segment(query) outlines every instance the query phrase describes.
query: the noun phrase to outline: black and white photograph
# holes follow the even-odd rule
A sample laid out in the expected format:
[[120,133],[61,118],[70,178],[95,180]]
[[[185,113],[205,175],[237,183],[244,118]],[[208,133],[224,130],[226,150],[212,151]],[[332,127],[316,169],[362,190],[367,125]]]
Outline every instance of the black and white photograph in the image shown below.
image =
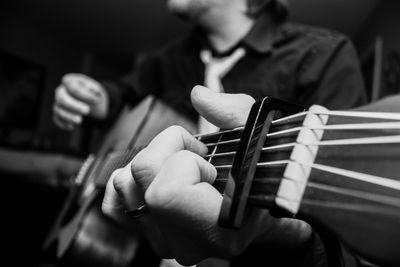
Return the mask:
[[0,266],[21,267],[381,267],[400,267],[400,32],[400,0],[27,0],[3,0],[0,4],[0,200],[2,207],[0,230],[2,249]]

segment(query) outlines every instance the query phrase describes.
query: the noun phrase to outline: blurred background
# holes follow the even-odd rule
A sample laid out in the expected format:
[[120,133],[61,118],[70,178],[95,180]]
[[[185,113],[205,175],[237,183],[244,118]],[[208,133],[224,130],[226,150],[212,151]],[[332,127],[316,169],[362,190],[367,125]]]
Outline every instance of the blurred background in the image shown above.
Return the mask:
[[[17,263],[27,263],[12,251],[25,251],[30,258],[39,257],[39,244],[49,222],[63,197],[59,191],[49,195],[49,188],[63,188],[63,180],[67,183],[74,170],[93,146],[93,129],[89,125],[70,132],[60,130],[54,126],[51,120],[51,112],[55,89],[63,75],[70,72],[84,73],[98,79],[115,79],[133,69],[136,58],[145,52],[156,48],[191,28],[188,24],[181,22],[166,11],[163,0],[2,0],[0,4],[0,171],[2,191],[1,202],[15,204],[3,210],[4,226],[0,230],[7,242],[8,250],[2,251]],[[368,92],[371,102],[389,94],[397,93],[400,88],[400,35],[397,30],[400,25],[400,0],[290,0],[292,21],[328,28],[342,32],[352,39],[359,55]],[[11,186],[8,182],[11,178],[15,181]],[[14,193],[23,198],[11,197]]]

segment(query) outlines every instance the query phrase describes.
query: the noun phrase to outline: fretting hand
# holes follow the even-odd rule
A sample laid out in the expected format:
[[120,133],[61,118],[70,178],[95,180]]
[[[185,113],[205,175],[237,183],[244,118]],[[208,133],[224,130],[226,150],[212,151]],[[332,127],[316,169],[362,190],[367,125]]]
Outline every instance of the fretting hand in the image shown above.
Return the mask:
[[[143,150],[130,162],[130,168],[125,168],[115,173],[108,183],[106,194],[103,203],[103,212],[120,219],[123,209],[134,209],[146,203],[148,210],[142,217],[134,219],[124,217],[125,223],[129,223],[128,219],[139,224],[152,246],[159,255],[165,258],[174,258],[183,264],[194,264],[205,258],[214,256],[227,258],[238,255],[242,251],[251,243],[257,240],[291,249],[302,248],[311,237],[311,229],[306,223],[290,219],[276,219],[270,216],[267,210],[251,209],[240,230],[221,229],[217,223],[222,201],[222,195],[211,185],[216,177],[216,170],[211,164],[202,158],[207,152],[207,148],[181,127],[171,127],[161,133]],[[233,128],[244,124],[254,100],[246,95],[234,95],[214,93],[206,88],[202,87],[195,87],[192,92],[192,103],[201,115],[216,125],[223,128]],[[134,196],[138,192],[142,192],[143,199]]]

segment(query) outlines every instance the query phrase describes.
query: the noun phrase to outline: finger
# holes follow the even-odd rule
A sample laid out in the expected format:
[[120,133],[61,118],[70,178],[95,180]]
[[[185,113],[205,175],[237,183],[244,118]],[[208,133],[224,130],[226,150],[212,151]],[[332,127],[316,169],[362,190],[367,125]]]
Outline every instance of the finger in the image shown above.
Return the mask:
[[129,210],[133,210],[138,208],[144,204],[144,200],[142,192],[138,188],[132,176],[129,165],[124,166],[113,179],[113,185],[116,191],[122,200],[124,205],[125,209]]
[[138,223],[138,221],[131,218],[124,213],[130,207],[127,207],[126,201],[120,194],[119,190],[115,186],[115,180],[120,179],[128,174],[129,176],[129,170],[124,172],[124,169],[117,169],[113,173],[108,181],[103,199],[101,208],[103,213],[109,217],[113,219],[119,223],[129,228],[134,228],[138,226],[136,223]]
[[167,158],[178,151],[183,150],[188,150],[203,156],[209,151],[206,146],[191,135],[191,134],[181,127],[177,126],[173,126],[168,128],[155,137],[146,148],[141,151],[133,160],[131,166],[132,175],[140,187],[145,191],[156,175]]
[[195,86],[191,93],[192,104],[199,113],[202,116],[210,122],[218,127],[227,129],[245,125],[246,121],[251,108],[255,101],[251,96],[244,94],[235,94],[217,93],[203,86]]
[[102,209],[103,213],[113,218],[118,218],[119,216],[122,212],[125,207],[114,186],[114,180],[115,176],[123,169],[118,169],[113,172],[108,181],[106,187],[105,193],[103,199],[102,205]]
[[69,94],[76,98],[80,100],[91,104],[95,104],[101,97],[104,92],[104,90],[100,84],[96,81],[87,76],[80,74],[66,74],[62,79],[62,83],[66,88]]
[[155,206],[165,206],[165,203],[170,203],[184,192],[184,188],[202,183],[212,184],[217,176],[217,172],[214,166],[202,158],[200,156],[189,151],[179,151],[167,159],[156,177],[147,190],[145,195],[146,203]]
[[56,125],[60,128],[64,130],[70,131],[74,129],[74,124],[67,122],[58,117],[57,115],[53,114],[53,121],[55,124]]
[[183,186],[194,185],[199,183],[204,182],[211,184],[213,183],[217,175],[216,168],[210,163],[203,158],[196,154],[187,150],[183,150],[176,153],[170,157],[166,160],[163,166],[160,170],[158,177],[160,182],[171,185],[171,187],[180,188]]
[[56,104],[71,112],[80,114],[85,115],[89,114],[90,110],[90,106],[86,103],[78,100],[77,99],[72,97],[67,91],[66,87],[62,85],[60,85],[60,86],[56,88],[55,97]]
[[82,120],[83,120],[82,115],[74,113],[71,112],[55,104],[53,107],[53,114],[58,117],[64,121],[68,123],[71,123],[77,125],[81,124]]

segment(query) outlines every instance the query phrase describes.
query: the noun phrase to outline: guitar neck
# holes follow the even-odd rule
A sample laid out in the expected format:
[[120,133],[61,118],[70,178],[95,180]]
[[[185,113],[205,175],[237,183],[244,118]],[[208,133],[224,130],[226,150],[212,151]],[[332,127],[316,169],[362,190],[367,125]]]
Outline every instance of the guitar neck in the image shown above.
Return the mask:
[[[249,119],[238,141],[237,136],[228,137],[220,136],[218,140],[211,141],[209,158],[219,171],[217,180],[218,188],[224,187],[224,199],[220,217],[220,225],[239,228],[245,215],[245,206],[254,205],[270,209],[279,210],[305,220],[334,233],[347,245],[370,260],[395,266],[400,265],[400,258],[397,252],[400,241],[400,183],[399,179],[400,167],[398,163],[400,147],[400,114],[365,112],[352,112],[330,111],[318,106],[313,106],[305,113],[296,106],[290,108],[286,106],[262,102],[252,108]],[[218,148],[226,146],[223,152]],[[292,112],[297,108],[300,112]]]

